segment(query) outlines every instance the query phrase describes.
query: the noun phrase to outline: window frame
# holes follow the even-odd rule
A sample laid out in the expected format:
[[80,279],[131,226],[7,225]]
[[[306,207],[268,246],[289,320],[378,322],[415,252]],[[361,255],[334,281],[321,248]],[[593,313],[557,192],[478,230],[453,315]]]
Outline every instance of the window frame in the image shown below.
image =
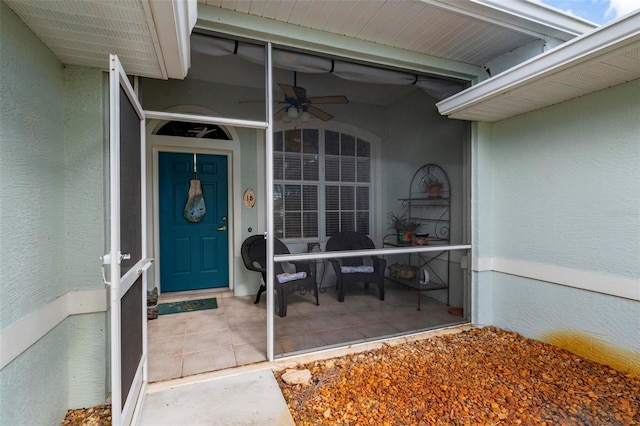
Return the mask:
[[[301,131],[312,129],[318,129],[319,180],[315,181],[296,180],[286,179],[283,172],[283,179],[279,179],[274,176],[273,181],[274,186],[279,185],[297,185],[301,185],[301,190],[304,185],[317,185],[318,191],[318,237],[277,237],[286,243],[294,243],[325,242],[330,238],[327,234],[326,217],[326,186],[334,186],[365,187],[369,187],[369,232],[368,236],[375,240],[379,234],[377,230],[380,224],[380,206],[377,192],[382,187],[377,172],[380,159],[380,139],[372,133],[352,126],[339,123],[300,123],[293,122],[274,127],[274,139],[276,133],[283,132],[283,142],[284,140],[284,131],[297,129]],[[325,146],[325,131],[332,131],[354,137],[356,141],[360,139],[368,142],[370,147],[369,164],[369,182],[358,182],[326,181],[325,161],[326,157]],[[355,205],[354,214],[358,213],[357,205]],[[285,153],[284,148],[283,151],[274,151],[273,155],[279,152]],[[305,153],[300,153],[302,159]],[[301,220],[304,220],[303,212]],[[359,157],[355,156],[356,162]]]

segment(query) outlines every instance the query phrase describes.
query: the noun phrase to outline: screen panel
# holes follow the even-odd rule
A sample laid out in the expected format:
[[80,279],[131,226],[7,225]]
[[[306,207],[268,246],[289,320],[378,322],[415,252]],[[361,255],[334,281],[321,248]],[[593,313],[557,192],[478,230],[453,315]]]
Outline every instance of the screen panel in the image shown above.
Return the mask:
[[144,293],[143,288],[142,276],[140,276],[129,289],[121,299],[121,374],[122,398],[121,402],[123,408],[126,401],[142,357],[143,347],[142,324],[143,324],[142,313],[142,298]]
[[121,270],[121,275],[125,274],[133,265],[141,259],[142,251],[141,182],[141,142],[140,119],[124,90],[120,88],[120,187],[121,201],[120,205],[121,223],[121,250],[123,254],[131,254],[131,259],[122,259]]

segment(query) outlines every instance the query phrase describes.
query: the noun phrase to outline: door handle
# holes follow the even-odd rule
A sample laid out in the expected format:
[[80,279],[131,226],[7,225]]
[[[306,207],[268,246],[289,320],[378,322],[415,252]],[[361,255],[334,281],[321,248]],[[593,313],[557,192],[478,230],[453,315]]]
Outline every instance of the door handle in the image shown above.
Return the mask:
[[224,225],[219,227],[216,229],[219,231],[226,231],[228,229],[227,225]]

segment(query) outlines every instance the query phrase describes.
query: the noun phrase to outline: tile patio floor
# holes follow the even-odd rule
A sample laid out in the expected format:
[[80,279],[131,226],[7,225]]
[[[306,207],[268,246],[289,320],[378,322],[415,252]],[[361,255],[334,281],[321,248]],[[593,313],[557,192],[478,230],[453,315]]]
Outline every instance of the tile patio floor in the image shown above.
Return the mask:
[[[379,301],[375,287],[365,289],[360,285],[350,288],[346,294],[344,303],[337,302],[336,292],[332,287],[320,294],[320,305],[316,307],[312,294],[301,295],[297,293],[289,297],[287,316],[283,318],[276,316],[274,322],[275,339],[274,348],[276,356],[289,355],[312,350],[399,335],[409,332],[432,329],[466,322],[463,318],[449,314],[447,305],[429,297],[427,293],[421,293],[421,311],[416,311],[418,293],[388,281],[385,287],[385,301]],[[161,296],[159,303],[179,300],[217,297],[218,309],[159,316],[148,323],[148,342],[149,382],[156,382],[259,362],[266,360],[266,298],[264,294],[258,306],[253,304],[254,296],[232,297],[231,292],[210,294],[196,294],[185,296]]]

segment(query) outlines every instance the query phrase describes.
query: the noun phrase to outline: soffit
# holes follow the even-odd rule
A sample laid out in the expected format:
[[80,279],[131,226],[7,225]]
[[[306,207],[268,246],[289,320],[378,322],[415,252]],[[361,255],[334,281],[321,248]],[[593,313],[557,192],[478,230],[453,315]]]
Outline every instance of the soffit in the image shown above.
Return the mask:
[[108,70],[108,54],[116,54],[129,74],[155,78],[184,78],[189,68],[189,35],[197,18],[197,0],[171,1],[127,0],[108,1],[100,0],[6,0],[7,4],[57,57],[63,64]]
[[5,0],[8,5],[56,56],[63,64],[102,69],[108,69],[108,54],[117,54],[127,72],[138,75],[159,78],[166,78],[166,74],[159,50],[157,36],[149,24],[146,12],[140,0],[99,1],[49,0]]
[[[553,38],[565,41],[593,27],[584,23],[571,22],[563,29],[515,14],[511,11],[478,2],[464,2],[448,0],[391,0],[361,1],[345,0],[337,1],[282,0],[278,1],[264,0],[198,0],[201,4],[238,13],[360,40],[478,66],[482,66],[491,60],[515,49],[537,40],[547,40]],[[543,15],[563,15],[539,7],[534,4],[522,3]]]
[[559,103],[640,78],[640,9],[638,11],[608,25],[584,35],[442,101],[437,104],[440,113],[453,118],[474,121],[494,122]]

